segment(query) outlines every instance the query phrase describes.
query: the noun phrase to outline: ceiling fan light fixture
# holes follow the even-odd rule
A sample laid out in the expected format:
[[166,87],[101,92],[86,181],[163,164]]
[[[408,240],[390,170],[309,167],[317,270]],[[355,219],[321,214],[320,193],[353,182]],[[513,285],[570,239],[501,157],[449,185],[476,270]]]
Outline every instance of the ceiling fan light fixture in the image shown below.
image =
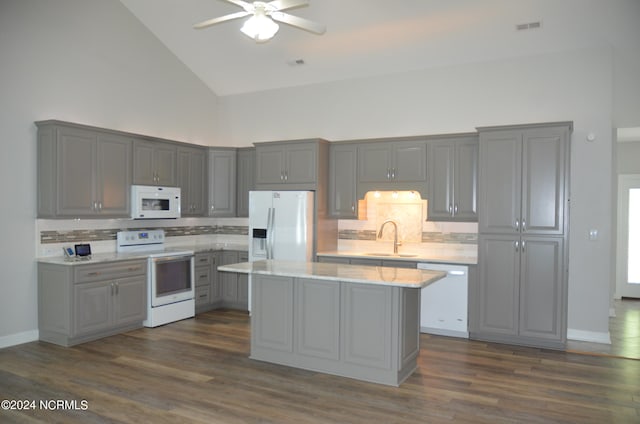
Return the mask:
[[263,13],[256,13],[255,15],[246,20],[244,24],[241,28],[241,30],[244,34],[258,42],[264,42],[269,40],[275,36],[279,29],[279,25]]

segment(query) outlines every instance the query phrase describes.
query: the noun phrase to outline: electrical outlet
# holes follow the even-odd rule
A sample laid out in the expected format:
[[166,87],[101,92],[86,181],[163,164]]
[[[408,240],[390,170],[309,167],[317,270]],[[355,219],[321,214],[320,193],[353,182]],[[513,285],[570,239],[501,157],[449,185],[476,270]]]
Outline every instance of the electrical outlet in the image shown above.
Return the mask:
[[594,241],[598,239],[598,230],[596,229],[591,229],[589,232],[589,240]]

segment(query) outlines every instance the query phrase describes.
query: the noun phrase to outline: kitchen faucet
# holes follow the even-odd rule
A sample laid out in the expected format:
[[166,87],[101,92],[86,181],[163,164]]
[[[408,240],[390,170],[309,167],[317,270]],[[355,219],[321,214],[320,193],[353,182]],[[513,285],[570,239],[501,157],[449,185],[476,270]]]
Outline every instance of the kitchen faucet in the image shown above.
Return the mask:
[[398,241],[398,229],[397,225],[395,221],[391,219],[387,219],[389,220],[384,221],[381,226],[378,234],[378,238],[381,238],[383,233],[383,229],[386,224],[389,223],[393,224],[394,228],[394,235],[393,252],[394,254],[398,254],[398,248],[402,243]]

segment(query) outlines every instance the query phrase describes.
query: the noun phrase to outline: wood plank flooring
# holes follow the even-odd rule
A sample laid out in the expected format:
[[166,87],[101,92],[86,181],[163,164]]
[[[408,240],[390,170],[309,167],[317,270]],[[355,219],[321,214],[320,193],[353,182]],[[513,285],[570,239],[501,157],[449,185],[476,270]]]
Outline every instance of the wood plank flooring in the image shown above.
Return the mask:
[[[249,318],[244,312],[214,311],[190,319],[153,329],[142,329],[69,348],[38,342],[29,343],[0,350],[0,400],[76,400],[79,408],[75,410],[58,409],[0,410],[0,423],[328,423],[640,423],[640,361],[503,345],[436,336],[422,335],[418,370],[399,388],[390,387],[249,360]],[[81,411],[80,400],[86,400],[88,408]]]

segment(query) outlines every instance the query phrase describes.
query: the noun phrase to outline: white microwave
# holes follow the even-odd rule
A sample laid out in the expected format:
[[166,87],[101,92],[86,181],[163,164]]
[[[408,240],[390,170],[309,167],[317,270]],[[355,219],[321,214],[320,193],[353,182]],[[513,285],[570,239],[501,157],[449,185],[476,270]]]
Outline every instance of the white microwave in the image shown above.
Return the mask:
[[169,219],[180,218],[181,214],[181,189],[178,187],[167,187],[153,186],[131,185],[131,217],[134,219]]

